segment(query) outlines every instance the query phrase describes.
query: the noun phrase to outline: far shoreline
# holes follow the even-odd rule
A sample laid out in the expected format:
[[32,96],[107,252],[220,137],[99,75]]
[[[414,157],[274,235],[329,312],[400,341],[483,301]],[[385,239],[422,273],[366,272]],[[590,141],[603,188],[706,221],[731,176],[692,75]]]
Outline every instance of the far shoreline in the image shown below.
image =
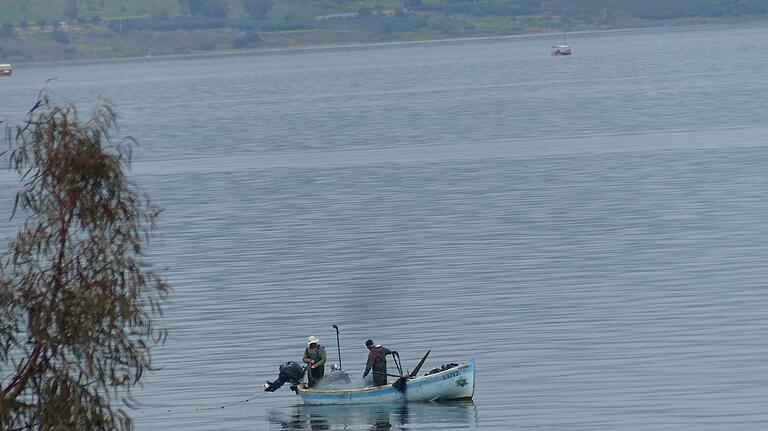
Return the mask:
[[715,19],[711,22],[670,24],[659,23],[653,26],[638,26],[602,29],[587,29],[570,31],[566,32],[555,30],[543,32],[533,32],[502,35],[484,35],[460,37],[384,41],[378,42],[322,43],[299,46],[268,47],[258,48],[200,50],[193,52],[187,52],[151,55],[103,56],[96,56],[81,58],[42,60],[20,60],[12,62],[14,66],[70,64],[107,63],[132,62],[138,60],[158,60],[180,58],[198,58],[220,56],[286,54],[307,52],[353,50],[380,48],[411,45],[423,45],[491,40],[540,39],[558,37],[565,33],[569,35],[588,35],[654,32],[662,30],[671,30],[690,31],[736,27],[750,27],[768,24],[768,17],[759,17],[755,19],[733,21],[729,20]]

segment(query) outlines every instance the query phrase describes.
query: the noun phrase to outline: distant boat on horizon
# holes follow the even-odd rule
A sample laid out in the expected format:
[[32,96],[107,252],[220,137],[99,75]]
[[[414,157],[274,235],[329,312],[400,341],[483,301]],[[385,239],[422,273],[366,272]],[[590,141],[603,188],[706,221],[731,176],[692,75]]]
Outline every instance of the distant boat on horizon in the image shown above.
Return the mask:
[[12,75],[12,68],[11,64],[0,64],[0,76],[8,76]]
[[564,41],[562,45],[556,45],[552,46],[552,50],[551,55],[554,56],[568,56],[572,55],[572,51],[570,47],[567,43],[567,38],[565,33],[563,33]]

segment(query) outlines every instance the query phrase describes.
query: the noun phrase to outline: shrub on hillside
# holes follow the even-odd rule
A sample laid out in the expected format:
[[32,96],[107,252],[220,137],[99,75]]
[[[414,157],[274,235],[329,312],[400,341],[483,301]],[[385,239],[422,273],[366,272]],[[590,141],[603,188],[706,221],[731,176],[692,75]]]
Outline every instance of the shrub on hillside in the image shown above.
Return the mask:
[[420,8],[423,5],[422,0],[402,0],[402,4],[403,8],[407,10]]
[[229,11],[229,3],[223,0],[190,0],[189,5],[189,10],[192,15],[198,15],[211,18],[226,18]]
[[304,30],[310,29],[318,27],[314,21],[306,20],[270,20],[268,21],[262,21],[257,24],[258,29],[263,32],[289,31]]
[[384,34],[406,32],[417,32],[427,27],[429,21],[426,17],[418,15],[407,15],[403,17],[371,16],[364,18],[336,18],[321,20],[315,23],[316,28],[339,30],[351,30],[364,32],[368,32],[372,31]]
[[243,8],[249,16],[258,19],[266,19],[269,13],[273,6],[273,0],[241,0],[241,4]]
[[14,35],[13,24],[6,22],[7,23],[0,24],[0,37],[7,38],[12,38]]
[[63,12],[64,16],[69,19],[73,21],[77,19],[79,14],[77,4],[77,0],[69,0]]
[[243,36],[233,41],[233,48],[240,49],[253,46],[261,42],[262,40],[258,33],[254,31],[249,31]]
[[252,20],[240,19],[232,19],[210,18],[199,16],[186,16],[167,19],[163,18],[140,18],[128,19],[120,21],[110,21],[109,25],[110,29],[116,32],[125,31],[156,31],[160,32],[184,30],[204,30],[224,28],[234,28],[246,31],[256,30],[258,23]]
[[366,18],[371,16],[372,14],[372,9],[368,7],[362,7],[357,10],[357,17],[362,18]]
[[65,32],[64,32],[60,30],[55,30],[52,32],[52,36],[55,41],[62,44],[69,45],[71,42]]

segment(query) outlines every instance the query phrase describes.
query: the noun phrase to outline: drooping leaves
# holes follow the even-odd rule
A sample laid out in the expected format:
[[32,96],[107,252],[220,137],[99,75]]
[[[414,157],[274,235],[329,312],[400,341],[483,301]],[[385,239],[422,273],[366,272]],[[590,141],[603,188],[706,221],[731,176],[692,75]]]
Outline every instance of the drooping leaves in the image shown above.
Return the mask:
[[0,429],[133,429],[131,418],[113,403],[123,398],[130,400],[130,389],[139,383],[144,371],[151,368],[150,348],[165,338],[165,332],[153,325],[170,288],[157,273],[148,269],[144,259],[146,242],[154,228],[160,209],[126,177],[134,141],[129,138],[115,140],[116,114],[110,103],[100,103],[90,117],[81,121],[75,105],[54,105],[43,92],[23,123],[6,132],[9,148],[4,153],[10,167],[18,173],[22,183],[13,205],[13,219],[26,216],[16,238],[10,242],[8,251],[0,256]]

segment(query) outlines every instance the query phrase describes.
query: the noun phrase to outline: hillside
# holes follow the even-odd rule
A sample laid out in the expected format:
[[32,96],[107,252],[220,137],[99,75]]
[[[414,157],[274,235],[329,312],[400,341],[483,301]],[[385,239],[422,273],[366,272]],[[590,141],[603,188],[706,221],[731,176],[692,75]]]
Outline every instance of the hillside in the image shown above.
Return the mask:
[[765,19],[768,9],[768,0],[569,0],[184,0],[0,0],[0,61],[38,61],[67,59],[189,53],[210,50],[288,47],[330,44],[415,40],[544,32],[739,21]]

